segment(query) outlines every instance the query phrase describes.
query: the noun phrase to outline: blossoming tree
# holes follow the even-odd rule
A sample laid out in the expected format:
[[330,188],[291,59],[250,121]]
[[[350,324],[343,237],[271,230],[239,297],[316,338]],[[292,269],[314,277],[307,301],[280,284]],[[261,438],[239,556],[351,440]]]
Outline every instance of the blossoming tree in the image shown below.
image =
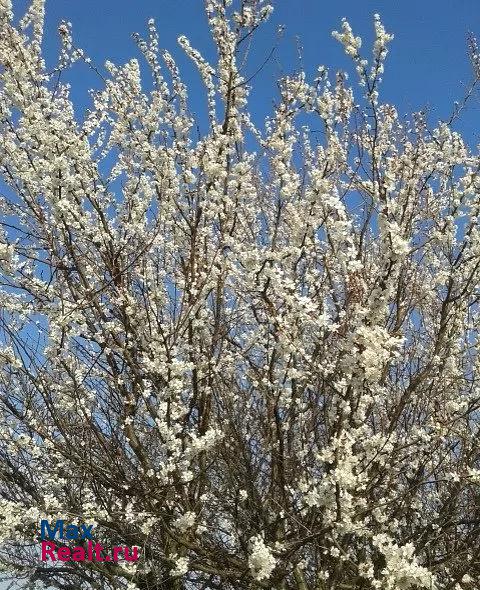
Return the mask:
[[[206,13],[219,58],[211,64],[182,37],[178,42],[200,72],[208,105],[208,130],[198,135],[186,88],[170,53],[159,50],[155,25],[150,21],[147,38],[136,37],[140,57],[151,71],[153,83],[144,89],[137,58],[120,67],[107,62],[102,86],[83,117],[77,116],[61,74],[76,59],[95,66],[72,42],[69,24],[60,24],[62,48],[57,67],[49,72],[42,56],[44,0],[33,0],[22,20],[14,20],[10,0],[0,0],[0,169],[2,176],[0,211],[0,564],[31,588],[138,590],[273,589],[277,590],[472,589],[480,585],[479,361],[478,357],[480,248],[480,158],[453,128],[456,115],[432,129],[421,112],[406,120],[380,98],[379,87],[390,37],[376,15],[374,51],[367,58],[346,20],[334,36],[342,43],[359,76],[354,91],[344,75],[321,68],[312,82],[302,72],[279,80],[280,95],[271,116],[261,128],[252,121],[247,106],[250,83],[244,65],[252,39],[273,9],[261,0],[206,0]],[[139,546],[141,556],[137,563],[46,563],[39,560],[39,524],[42,519],[88,523],[103,546]]]

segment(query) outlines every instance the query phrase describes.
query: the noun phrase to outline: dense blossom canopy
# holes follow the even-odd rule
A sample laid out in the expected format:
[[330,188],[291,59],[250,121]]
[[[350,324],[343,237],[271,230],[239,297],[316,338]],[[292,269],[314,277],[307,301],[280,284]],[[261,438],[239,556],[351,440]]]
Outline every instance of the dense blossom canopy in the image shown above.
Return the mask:
[[[0,564],[34,588],[50,587],[68,590],[230,590],[253,589],[298,590],[468,590],[480,587],[479,363],[478,358],[480,247],[480,158],[453,128],[461,103],[450,120],[431,128],[424,113],[404,119],[378,93],[390,36],[376,15],[373,51],[365,51],[346,20],[334,35],[354,64],[358,81],[351,88],[346,75],[321,68],[312,82],[301,72],[280,79],[277,105],[263,126],[255,125],[247,110],[249,90],[262,76],[249,79],[245,65],[252,41],[273,8],[262,0],[206,0],[206,13],[217,52],[216,63],[209,63],[183,36],[178,42],[201,74],[208,108],[207,130],[201,134],[190,111],[188,93],[171,54],[159,49],[155,24],[150,20],[146,38],[136,37],[140,59],[99,68],[73,43],[69,23],[59,25],[62,48],[56,68],[48,69],[42,56],[44,0],[33,0],[21,21],[14,19],[10,0],[0,0],[0,305]],[[89,523],[104,546],[139,546],[142,557],[136,563],[44,563],[39,560],[39,524],[42,519]],[[75,111],[62,73],[78,59],[103,77],[102,89],[93,93],[90,108],[81,118]],[[140,58],[150,70],[153,82],[142,83]]]

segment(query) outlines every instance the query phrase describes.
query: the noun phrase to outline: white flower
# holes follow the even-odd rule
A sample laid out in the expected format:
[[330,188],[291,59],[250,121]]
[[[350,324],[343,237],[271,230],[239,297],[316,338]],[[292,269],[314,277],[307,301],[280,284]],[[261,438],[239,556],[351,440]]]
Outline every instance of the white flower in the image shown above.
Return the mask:
[[174,556],[175,563],[175,567],[171,571],[171,575],[175,577],[180,577],[184,575],[188,572],[189,562],[188,558],[182,557]]
[[276,564],[276,560],[272,554],[271,550],[264,542],[261,536],[257,536],[250,539],[251,547],[248,561],[250,570],[254,578],[259,581],[268,578],[274,569]]
[[184,532],[191,528],[195,523],[196,515],[194,512],[189,511],[184,514],[180,516],[173,522],[173,526],[181,532]]
[[336,31],[332,32],[333,37],[343,44],[345,51],[349,56],[354,57],[358,54],[358,52],[361,47],[362,42],[360,37],[354,37],[351,26],[345,18],[342,21],[342,32],[340,33]]

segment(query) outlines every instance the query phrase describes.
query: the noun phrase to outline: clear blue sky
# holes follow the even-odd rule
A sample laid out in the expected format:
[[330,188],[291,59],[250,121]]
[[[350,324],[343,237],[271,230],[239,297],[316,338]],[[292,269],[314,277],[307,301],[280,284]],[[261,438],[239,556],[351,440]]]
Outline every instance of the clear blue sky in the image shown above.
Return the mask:
[[[466,48],[466,35],[470,30],[480,36],[480,1],[471,0],[277,0],[271,24],[261,32],[249,72],[255,71],[274,43],[276,26],[286,25],[286,31],[276,56],[255,80],[256,91],[252,97],[252,107],[259,117],[269,112],[272,101],[276,95],[274,80],[282,71],[289,72],[298,67],[296,36],[301,39],[305,69],[312,75],[320,63],[335,69],[348,67],[349,63],[340,46],[331,36],[331,31],[340,26],[341,17],[347,16],[356,34],[363,36],[366,52],[372,36],[372,14],[380,13],[388,31],[396,34],[388,58],[383,91],[384,99],[397,105],[402,114],[424,107],[430,107],[432,121],[448,116],[453,101],[462,96],[462,84],[468,82],[471,74]],[[75,41],[99,64],[108,59],[120,63],[137,54],[131,32],[144,32],[147,19],[154,16],[160,32],[160,44],[174,54],[186,79],[196,88],[198,78],[175,41],[180,34],[186,34],[194,46],[211,54],[202,0],[47,0],[47,26],[46,49],[51,56],[58,43],[56,28],[62,18],[72,22]],[[77,86],[73,96],[81,106],[86,99],[85,87],[98,83],[85,72],[85,66],[76,65],[69,77]],[[462,127],[471,142],[480,141],[475,129],[479,129],[480,99],[473,102],[463,119]],[[204,104],[197,92],[192,108],[200,111]],[[26,0],[16,0],[18,7],[26,6]]]

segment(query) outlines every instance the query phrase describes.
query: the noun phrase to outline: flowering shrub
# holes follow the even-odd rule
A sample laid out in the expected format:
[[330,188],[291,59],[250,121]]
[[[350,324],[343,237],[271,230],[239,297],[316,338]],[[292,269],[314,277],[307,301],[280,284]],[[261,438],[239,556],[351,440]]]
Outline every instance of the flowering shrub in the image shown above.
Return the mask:
[[[0,208],[0,564],[34,588],[138,590],[151,589],[401,590],[410,589],[466,590],[480,587],[479,363],[480,158],[453,128],[461,104],[450,120],[431,129],[422,112],[404,120],[378,94],[390,36],[376,15],[373,51],[370,57],[346,21],[335,35],[354,64],[359,83],[349,86],[346,75],[321,68],[312,82],[302,72],[280,79],[278,103],[262,128],[254,124],[248,110],[249,80],[243,67],[251,40],[273,9],[261,0],[206,0],[206,12],[219,60],[211,64],[182,36],[178,42],[200,72],[208,105],[208,130],[200,135],[190,111],[188,94],[172,55],[159,49],[155,24],[149,21],[147,38],[136,37],[139,53],[151,72],[153,88],[145,90],[136,58],[121,66],[107,63],[105,76],[73,42],[69,23],[59,26],[62,48],[56,68],[47,70],[42,54],[44,0],[34,0],[18,24],[9,0],[0,0],[0,169],[3,180]],[[102,546],[139,546],[140,558],[134,563],[41,563],[38,550],[38,529],[41,519],[93,525]],[[103,84],[83,117],[77,117],[62,73],[78,59],[102,76]],[[474,73],[478,70],[477,48],[472,40]]]

